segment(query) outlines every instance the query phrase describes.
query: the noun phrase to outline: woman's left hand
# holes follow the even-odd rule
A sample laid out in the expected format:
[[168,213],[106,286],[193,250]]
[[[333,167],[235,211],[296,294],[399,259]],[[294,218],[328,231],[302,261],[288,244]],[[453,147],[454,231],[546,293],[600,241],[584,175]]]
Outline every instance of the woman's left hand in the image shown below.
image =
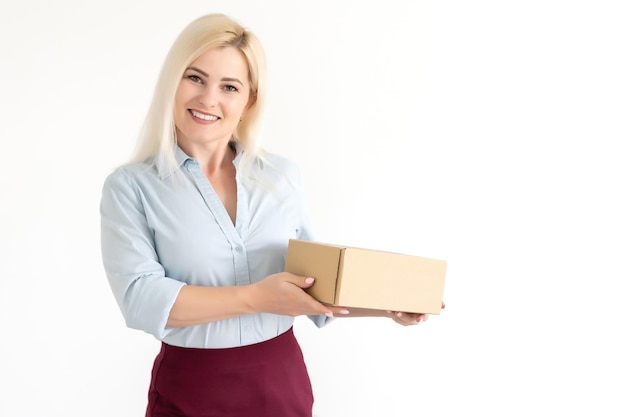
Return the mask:
[[[380,310],[376,309],[356,308],[348,307],[328,306],[337,316],[335,317],[388,317],[394,320],[395,322],[404,326],[409,326],[418,324],[428,320],[429,315],[427,314]],[[442,309],[445,308],[445,303],[442,302]]]
[[387,316],[393,319],[395,322],[404,326],[408,326],[415,325],[419,324],[428,320],[429,314],[412,313],[391,311],[387,311]]
[[[404,326],[416,325],[425,321],[428,320],[429,314],[412,313],[393,311],[387,311],[386,314],[395,321],[395,322]],[[446,303],[442,302],[441,308],[444,309]]]

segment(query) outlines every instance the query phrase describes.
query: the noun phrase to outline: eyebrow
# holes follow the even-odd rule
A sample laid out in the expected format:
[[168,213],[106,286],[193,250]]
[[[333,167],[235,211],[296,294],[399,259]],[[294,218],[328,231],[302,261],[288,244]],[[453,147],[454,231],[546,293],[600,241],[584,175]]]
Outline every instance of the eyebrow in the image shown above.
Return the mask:
[[[243,84],[239,79],[231,77],[224,77],[220,80],[222,81],[229,82],[236,82],[243,86]],[[202,70],[196,67],[189,67],[186,69],[195,71],[208,78],[209,74]]]

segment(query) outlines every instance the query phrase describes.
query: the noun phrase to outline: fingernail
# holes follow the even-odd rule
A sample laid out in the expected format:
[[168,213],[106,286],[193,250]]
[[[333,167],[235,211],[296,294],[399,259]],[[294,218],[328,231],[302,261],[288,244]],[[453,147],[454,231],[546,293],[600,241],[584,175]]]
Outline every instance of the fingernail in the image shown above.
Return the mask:
[[324,314],[326,315],[326,316],[330,318],[333,318],[334,316],[332,312],[328,312]]
[[314,278],[310,277],[308,277],[307,279],[306,277],[305,283],[310,284],[314,282]]
[[395,315],[398,317],[402,317],[402,312],[399,312]]
[[349,310],[345,309],[343,309],[338,312],[341,314],[348,314],[350,313]]

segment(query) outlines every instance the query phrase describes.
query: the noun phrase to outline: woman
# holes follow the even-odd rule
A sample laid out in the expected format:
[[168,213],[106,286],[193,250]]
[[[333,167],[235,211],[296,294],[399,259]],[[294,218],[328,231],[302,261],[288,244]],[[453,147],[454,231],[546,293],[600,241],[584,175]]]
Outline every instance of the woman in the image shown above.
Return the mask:
[[282,157],[262,152],[254,141],[265,94],[264,54],[257,37],[225,15],[211,14],[191,22],[178,37],[165,60],[140,137],[137,154],[131,162],[115,170],[104,182],[101,205],[103,259],[108,280],[128,326],[151,334],[163,343],[154,364],[146,416],[265,416],[298,417],[311,416],[313,399],[309,376],[291,326],[295,316],[306,315],[321,327],[337,316],[388,316],[404,326],[426,320],[426,315],[346,309],[320,304],[303,290],[314,284],[314,278],[282,273],[289,238],[312,239],[297,167]]

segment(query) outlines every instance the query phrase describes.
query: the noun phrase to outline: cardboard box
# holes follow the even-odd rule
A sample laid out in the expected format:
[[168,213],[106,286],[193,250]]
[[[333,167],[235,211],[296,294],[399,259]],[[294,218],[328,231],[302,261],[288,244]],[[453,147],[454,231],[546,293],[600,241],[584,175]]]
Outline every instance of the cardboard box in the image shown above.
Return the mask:
[[443,297],[444,283],[447,265],[446,261],[382,251],[291,239],[289,243],[285,270],[296,275],[316,277],[316,283],[306,291],[319,301],[330,305],[431,314],[440,314]]

